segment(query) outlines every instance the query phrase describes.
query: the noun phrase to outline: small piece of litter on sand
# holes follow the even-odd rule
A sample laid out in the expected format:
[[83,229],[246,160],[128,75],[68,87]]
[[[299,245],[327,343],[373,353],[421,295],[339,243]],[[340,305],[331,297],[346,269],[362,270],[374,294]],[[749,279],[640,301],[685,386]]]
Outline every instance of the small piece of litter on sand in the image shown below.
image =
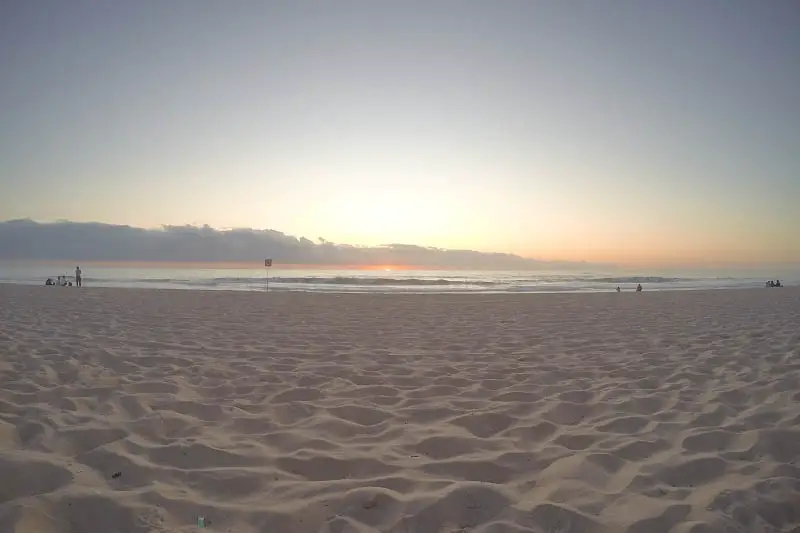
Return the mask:
[[363,502],[362,507],[365,509],[369,509],[374,508],[377,504],[377,498],[373,497]]

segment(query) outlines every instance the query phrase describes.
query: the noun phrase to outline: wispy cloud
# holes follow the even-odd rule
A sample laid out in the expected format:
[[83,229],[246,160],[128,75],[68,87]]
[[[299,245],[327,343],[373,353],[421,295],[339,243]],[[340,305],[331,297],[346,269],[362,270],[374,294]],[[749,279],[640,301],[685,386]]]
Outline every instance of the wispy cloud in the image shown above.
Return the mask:
[[589,266],[585,262],[543,261],[509,254],[435,248],[404,244],[391,244],[375,247],[365,247],[330,242],[320,237],[315,242],[304,237],[294,237],[275,230],[261,230],[246,228],[220,230],[206,226],[164,226],[159,229],[146,229],[120,225],[69,222],[41,223],[27,219],[0,222],[0,259],[101,261],[230,262],[262,261],[266,256],[285,264],[332,265],[411,265],[423,267],[483,268],[488,269],[547,269],[579,268]]

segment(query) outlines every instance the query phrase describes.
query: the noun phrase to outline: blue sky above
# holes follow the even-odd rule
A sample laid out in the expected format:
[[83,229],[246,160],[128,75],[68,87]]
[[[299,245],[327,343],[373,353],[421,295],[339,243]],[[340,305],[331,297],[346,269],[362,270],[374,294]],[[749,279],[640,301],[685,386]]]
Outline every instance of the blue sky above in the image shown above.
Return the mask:
[[291,235],[365,245],[396,243],[510,252],[530,257],[664,263],[800,261],[800,209],[800,6],[793,2],[708,1],[646,2],[467,1],[413,2],[187,2],[63,2],[34,0],[4,7],[0,22],[0,103],[0,219],[100,221],[146,227],[189,224],[276,229]]

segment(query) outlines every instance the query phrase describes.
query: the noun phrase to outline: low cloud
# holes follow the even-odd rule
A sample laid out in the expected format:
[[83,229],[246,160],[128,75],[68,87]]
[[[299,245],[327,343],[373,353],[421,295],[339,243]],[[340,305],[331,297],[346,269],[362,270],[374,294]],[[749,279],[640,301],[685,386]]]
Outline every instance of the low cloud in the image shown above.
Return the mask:
[[238,229],[218,230],[207,226],[164,226],[160,229],[146,229],[120,225],[69,222],[41,223],[26,219],[0,222],[0,259],[100,261],[222,262],[260,262],[271,256],[277,264],[338,265],[368,265],[397,264],[431,267],[498,269],[555,269],[588,267],[584,262],[542,261],[509,254],[435,248],[404,244],[391,244],[375,247],[366,247],[332,243],[320,237],[315,242],[303,237],[298,238],[273,230]]

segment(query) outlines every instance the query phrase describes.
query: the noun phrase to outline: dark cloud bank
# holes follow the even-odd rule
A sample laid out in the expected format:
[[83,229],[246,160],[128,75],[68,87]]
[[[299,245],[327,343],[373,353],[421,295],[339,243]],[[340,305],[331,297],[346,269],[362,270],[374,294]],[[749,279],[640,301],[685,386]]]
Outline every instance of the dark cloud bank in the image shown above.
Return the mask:
[[30,220],[0,221],[0,259],[100,261],[225,262],[261,262],[269,256],[278,264],[349,265],[400,264],[430,267],[480,268],[489,269],[550,269],[583,268],[590,265],[580,262],[544,261],[524,258],[513,254],[485,253],[467,250],[453,250],[398,244],[375,247],[365,247],[331,243],[322,238],[315,242],[305,238],[298,238],[273,230],[235,229],[222,231],[206,226],[165,226],[160,229],[145,229],[119,225],[68,222],[40,223]]

